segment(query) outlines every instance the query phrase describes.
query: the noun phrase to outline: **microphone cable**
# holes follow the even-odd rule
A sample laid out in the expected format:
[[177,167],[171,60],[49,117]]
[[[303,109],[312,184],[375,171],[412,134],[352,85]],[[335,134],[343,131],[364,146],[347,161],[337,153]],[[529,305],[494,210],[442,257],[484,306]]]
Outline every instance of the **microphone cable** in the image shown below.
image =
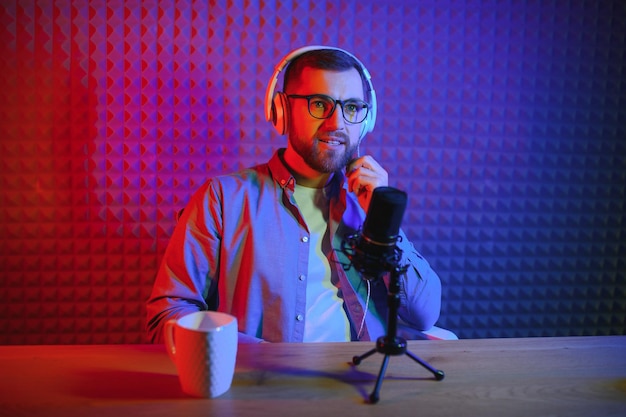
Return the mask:
[[365,319],[369,309],[369,303],[371,295],[371,287],[370,280],[364,280],[367,284],[367,296],[365,305],[365,309],[363,315],[360,326],[357,336],[357,340],[360,340],[365,321]]

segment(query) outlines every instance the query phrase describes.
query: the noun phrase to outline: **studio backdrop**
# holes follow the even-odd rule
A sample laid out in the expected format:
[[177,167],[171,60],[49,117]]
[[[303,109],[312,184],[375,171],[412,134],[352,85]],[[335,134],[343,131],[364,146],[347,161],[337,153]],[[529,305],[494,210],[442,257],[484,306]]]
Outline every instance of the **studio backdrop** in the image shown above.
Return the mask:
[[442,278],[443,304],[440,325],[466,338],[624,334],[626,318],[626,4],[621,0],[590,1],[578,0],[286,1],[130,0],[4,0],[0,6],[0,343],[145,343],[144,303],[175,222],[175,213],[207,178],[263,162],[286,143],[263,118],[265,88],[277,62],[290,50],[309,44],[335,45],[356,54],[371,72],[379,103],[376,129],[366,137],[361,151],[371,154],[389,171],[391,185],[406,191],[410,197],[402,228]]

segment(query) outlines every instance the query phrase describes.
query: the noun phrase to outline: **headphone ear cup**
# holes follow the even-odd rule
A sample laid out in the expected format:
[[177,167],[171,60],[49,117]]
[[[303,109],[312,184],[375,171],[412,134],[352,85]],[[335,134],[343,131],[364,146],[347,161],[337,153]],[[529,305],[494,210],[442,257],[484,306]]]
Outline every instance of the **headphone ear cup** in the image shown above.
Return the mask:
[[282,92],[278,92],[274,97],[272,104],[272,123],[279,134],[282,135],[286,134],[288,131],[288,103],[286,95]]

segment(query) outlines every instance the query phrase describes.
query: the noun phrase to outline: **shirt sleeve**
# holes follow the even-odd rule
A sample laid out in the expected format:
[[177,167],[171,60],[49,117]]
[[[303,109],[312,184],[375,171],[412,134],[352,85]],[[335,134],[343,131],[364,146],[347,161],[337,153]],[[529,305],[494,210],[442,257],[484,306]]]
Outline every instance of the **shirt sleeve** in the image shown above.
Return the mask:
[[430,329],[436,323],[439,318],[441,306],[441,282],[439,277],[420,253],[415,248],[401,230],[401,239],[397,247],[402,250],[402,256],[401,265],[408,265],[407,272],[399,278],[400,288],[400,300],[399,317],[411,326],[421,331]]
[[[214,220],[206,220],[215,217],[207,215],[205,209],[208,186],[204,186],[194,195],[182,214],[175,228],[157,273],[151,294],[147,302],[147,328],[150,339],[154,342],[161,342],[164,323],[172,318],[178,318],[196,311],[214,309],[217,305],[217,293],[213,279],[216,269],[217,255],[219,244],[219,231]],[[215,304],[212,309],[210,304]]]

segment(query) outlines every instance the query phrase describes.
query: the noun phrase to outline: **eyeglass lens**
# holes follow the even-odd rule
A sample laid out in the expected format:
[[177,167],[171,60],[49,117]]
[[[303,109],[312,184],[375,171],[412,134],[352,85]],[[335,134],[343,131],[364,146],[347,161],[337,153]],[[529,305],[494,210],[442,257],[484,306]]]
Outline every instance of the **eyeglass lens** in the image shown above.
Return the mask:
[[330,97],[322,95],[307,96],[309,103],[309,111],[312,116],[319,119],[325,119],[330,117],[333,113],[337,105],[340,104],[343,112],[343,116],[345,120],[351,123],[360,123],[366,118],[368,110],[368,104],[359,100],[346,100],[348,101],[335,100]]

